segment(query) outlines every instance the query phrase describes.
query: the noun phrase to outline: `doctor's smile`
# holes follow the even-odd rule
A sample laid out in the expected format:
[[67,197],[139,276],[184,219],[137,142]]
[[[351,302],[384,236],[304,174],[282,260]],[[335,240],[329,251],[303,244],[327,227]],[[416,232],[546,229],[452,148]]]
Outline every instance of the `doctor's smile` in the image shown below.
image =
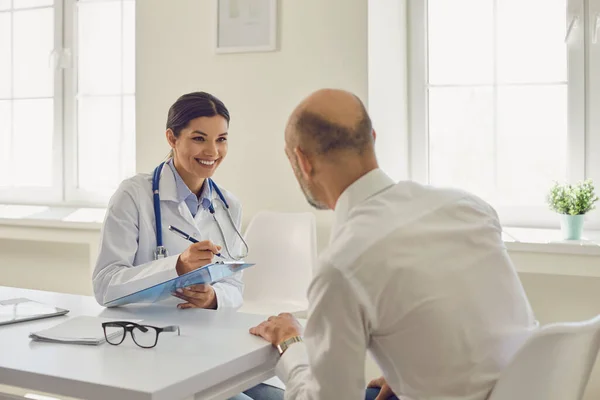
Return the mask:
[[220,161],[220,159],[214,160],[205,160],[197,158],[196,157],[196,161],[203,167],[211,169],[212,169],[214,165]]

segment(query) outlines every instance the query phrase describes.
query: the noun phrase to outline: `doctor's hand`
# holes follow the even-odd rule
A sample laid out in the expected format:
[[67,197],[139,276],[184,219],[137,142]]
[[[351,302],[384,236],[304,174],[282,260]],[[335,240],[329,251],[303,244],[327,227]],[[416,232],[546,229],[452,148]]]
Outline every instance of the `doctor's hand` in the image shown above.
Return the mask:
[[217,298],[214,290],[211,285],[206,285],[201,284],[197,285],[193,285],[185,288],[176,289],[178,290],[172,295],[187,302],[183,303],[177,305],[177,308],[182,309],[194,308],[213,309],[217,309]]
[[250,329],[250,333],[254,335],[259,336],[271,343],[274,347],[286,340],[296,336],[301,336],[303,331],[302,327],[296,319],[295,317],[288,313],[280,313],[277,317],[273,316],[269,317],[268,320],[263,322],[259,325]]
[[205,240],[191,245],[182,253],[179,256],[176,266],[177,275],[182,275],[189,272],[211,263],[215,254],[219,253],[221,247],[213,244],[210,240]]
[[393,391],[387,383],[384,377],[380,377],[371,381],[367,386],[369,388],[380,388],[380,391],[378,395],[375,400],[385,400],[394,395]]

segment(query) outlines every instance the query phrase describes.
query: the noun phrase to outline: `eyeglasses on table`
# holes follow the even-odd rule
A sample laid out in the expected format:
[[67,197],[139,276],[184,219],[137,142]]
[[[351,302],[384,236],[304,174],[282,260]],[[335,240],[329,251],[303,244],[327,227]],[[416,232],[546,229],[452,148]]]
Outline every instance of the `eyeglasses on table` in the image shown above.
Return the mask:
[[180,327],[175,325],[163,327],[157,327],[149,325],[143,325],[127,321],[113,321],[101,323],[103,328],[106,341],[112,345],[118,345],[123,342],[128,332],[130,332],[134,342],[138,346],[144,348],[151,348],[155,347],[158,341],[159,334],[163,332],[177,332],[177,335],[180,335]]

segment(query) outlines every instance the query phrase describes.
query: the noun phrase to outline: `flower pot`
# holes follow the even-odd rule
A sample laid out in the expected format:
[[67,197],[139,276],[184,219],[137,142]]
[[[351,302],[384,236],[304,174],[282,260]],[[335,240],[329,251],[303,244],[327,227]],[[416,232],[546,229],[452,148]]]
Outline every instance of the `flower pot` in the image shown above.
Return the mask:
[[578,215],[573,215],[561,214],[561,218],[560,222],[561,226],[561,230],[564,240],[580,240],[582,233],[584,221],[584,214]]

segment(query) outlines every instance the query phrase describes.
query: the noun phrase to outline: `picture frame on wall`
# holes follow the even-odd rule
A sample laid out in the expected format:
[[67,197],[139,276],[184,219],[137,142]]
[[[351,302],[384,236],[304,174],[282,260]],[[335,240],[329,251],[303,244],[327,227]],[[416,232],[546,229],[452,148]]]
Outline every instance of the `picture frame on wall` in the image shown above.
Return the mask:
[[276,38],[277,34],[277,0],[217,0],[217,21],[216,44],[216,53],[268,52],[277,50]]

